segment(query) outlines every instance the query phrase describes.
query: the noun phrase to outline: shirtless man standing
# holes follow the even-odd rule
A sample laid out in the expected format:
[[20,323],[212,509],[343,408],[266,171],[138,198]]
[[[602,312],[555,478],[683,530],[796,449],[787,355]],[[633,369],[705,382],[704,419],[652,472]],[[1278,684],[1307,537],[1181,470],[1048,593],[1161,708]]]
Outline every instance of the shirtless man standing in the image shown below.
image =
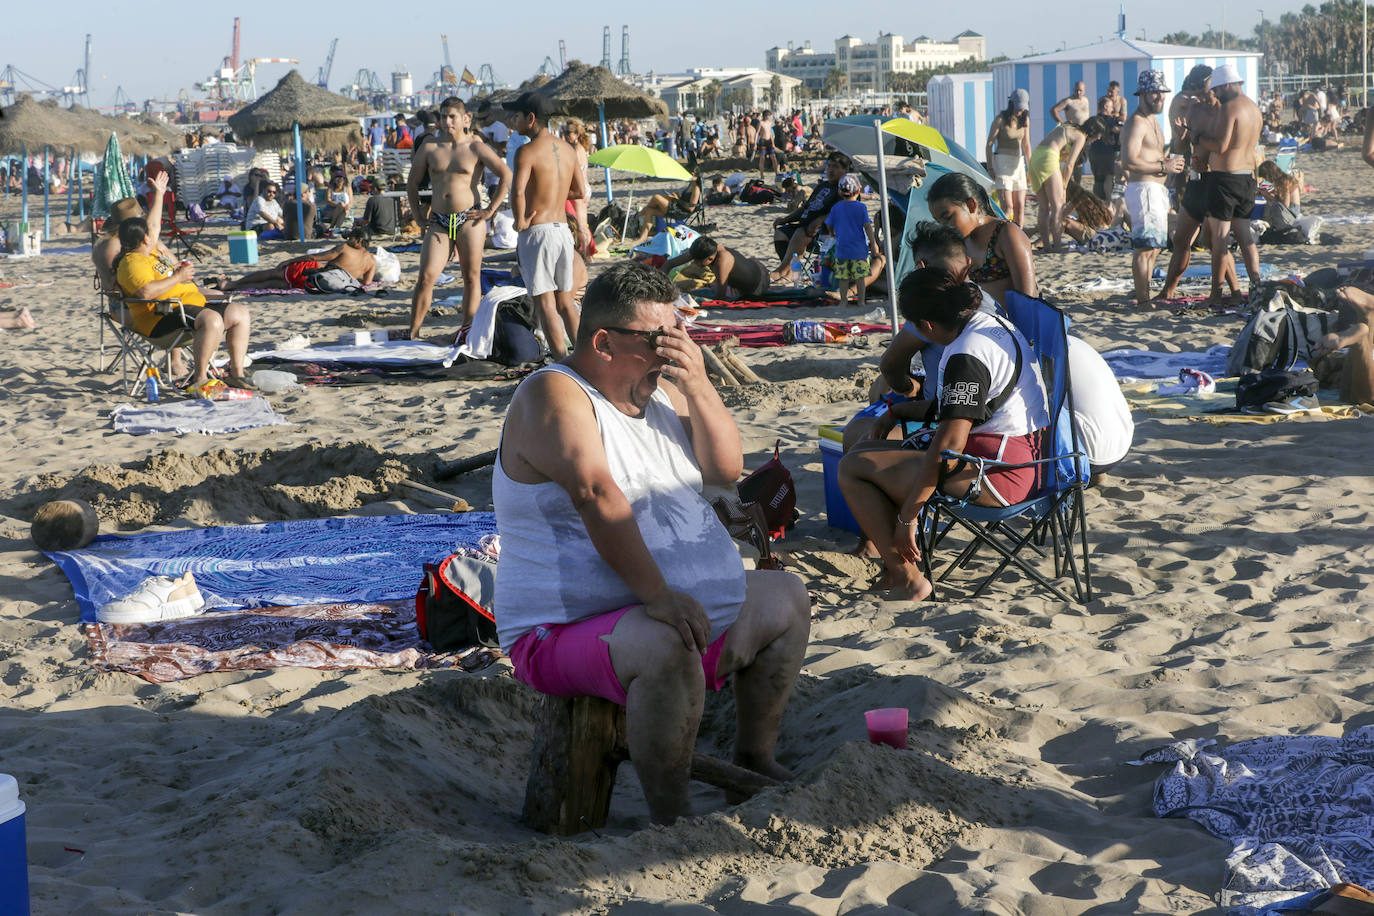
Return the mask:
[[1077,81],[1074,86],[1073,94],[1059,101],[1051,110],[1051,115],[1057,123],[1067,123],[1077,126],[1083,125],[1091,115],[1090,105],[1086,92],[1086,84],[1082,81]]
[[1215,126],[1194,139],[1196,148],[1208,154],[1208,171],[1205,177],[1207,228],[1212,254],[1212,287],[1208,305],[1217,306],[1221,301],[1221,285],[1229,237],[1233,230],[1242,252],[1252,288],[1259,281],[1260,272],[1258,248],[1249,221],[1256,193],[1255,154],[1263,122],[1257,105],[1243,93],[1243,82],[1235,66],[1223,63],[1213,71],[1209,86],[1220,105]]
[[565,218],[565,201],[580,199],[586,190],[577,179],[577,160],[567,143],[551,135],[546,126],[550,110],[546,97],[528,91],[504,107],[514,113],[514,128],[529,141],[516,152],[512,200],[515,228],[519,234],[517,252],[524,285],[535,302],[540,324],[551,352],[557,360],[567,356],[569,342],[577,338],[579,316],[574,297],[576,256],[573,239]]
[[[469,132],[471,119],[462,100],[450,97],[441,102],[436,138],[416,148],[407,184],[408,199],[412,214],[424,227],[419,276],[412,297],[412,318],[408,337],[418,340],[422,324],[432,301],[433,287],[442,270],[457,254],[464,282],[464,324],[471,324],[481,298],[480,271],[487,221],[496,212],[510,187],[511,171],[490,146]],[[500,176],[500,184],[486,209],[477,209],[483,167]],[[427,177],[433,185],[433,196],[427,211],[420,206],[419,189]]]
[[1163,110],[1163,96],[1169,91],[1162,71],[1148,70],[1139,74],[1137,92],[1138,106],[1121,130],[1122,162],[1127,178],[1125,199],[1130,217],[1133,255],[1132,264],[1135,298],[1138,306],[1145,307],[1150,303],[1150,279],[1158,251],[1167,246],[1169,202],[1165,181],[1166,175],[1183,171],[1184,158],[1166,155],[1163,132],[1157,117]]

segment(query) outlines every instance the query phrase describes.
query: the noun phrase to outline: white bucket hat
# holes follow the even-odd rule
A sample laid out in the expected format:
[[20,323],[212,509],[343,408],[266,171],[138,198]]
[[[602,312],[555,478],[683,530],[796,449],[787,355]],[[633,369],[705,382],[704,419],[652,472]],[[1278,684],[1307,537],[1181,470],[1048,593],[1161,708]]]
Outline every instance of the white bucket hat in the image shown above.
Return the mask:
[[1213,71],[1208,84],[1209,88],[1214,89],[1220,86],[1244,82],[1234,64],[1226,63],[1216,67]]

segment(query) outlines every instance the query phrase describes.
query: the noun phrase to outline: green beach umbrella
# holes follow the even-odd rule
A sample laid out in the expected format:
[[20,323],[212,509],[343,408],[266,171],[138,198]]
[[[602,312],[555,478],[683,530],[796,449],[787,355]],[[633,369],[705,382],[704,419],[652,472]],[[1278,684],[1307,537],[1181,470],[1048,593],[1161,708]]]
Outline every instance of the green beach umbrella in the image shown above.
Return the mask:
[[97,217],[109,216],[111,205],[117,201],[136,196],[134,186],[125,166],[117,136],[112,131],[95,179],[96,191],[92,214]]
[[662,152],[652,148],[635,144],[623,144],[610,146],[598,151],[588,158],[589,165],[607,168],[655,178],[685,180],[690,180],[692,175],[673,158]]

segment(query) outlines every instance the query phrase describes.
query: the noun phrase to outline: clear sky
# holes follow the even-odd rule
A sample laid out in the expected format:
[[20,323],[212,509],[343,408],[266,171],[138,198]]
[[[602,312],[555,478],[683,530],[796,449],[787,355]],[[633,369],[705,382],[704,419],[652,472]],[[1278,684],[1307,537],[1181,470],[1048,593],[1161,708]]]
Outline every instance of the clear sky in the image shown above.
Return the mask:
[[[558,40],[566,40],[568,57],[595,64],[602,58],[602,26],[611,25],[613,66],[621,57],[621,26],[630,26],[630,60],[635,71],[673,72],[694,66],[763,66],[765,48],[793,41],[828,50],[842,33],[872,41],[879,31],[946,40],[968,28],[988,36],[988,55],[1020,56],[1094,42],[1115,32],[1117,3],[1098,0],[985,0],[964,4],[901,4],[869,0],[744,3],[707,0],[676,4],[578,3],[531,0],[511,4],[458,2],[362,2],[346,0],[315,4],[261,1],[155,4],[143,7],[78,0],[77,4],[16,3],[5,12],[0,67],[11,65],[47,85],[69,85],[82,64],[85,34],[93,35],[91,104],[110,105],[119,86],[133,99],[174,98],[182,88],[201,98],[193,85],[211,75],[230,51],[233,17],[242,18],[241,57],[297,57],[302,75],[311,81],[324,63],[332,37],[340,38],[328,86],[336,90],[352,81],[361,68],[371,69],[389,87],[394,69],[410,70],[419,89],[443,64],[440,34],[447,33],[455,69],[491,64],[500,79],[514,84],[536,72],[547,56],[559,60]],[[1199,34],[1209,27],[1248,35],[1260,18],[1258,5],[1217,0],[1155,0],[1124,3],[1129,36],[1156,40],[1177,29]],[[265,63],[258,72],[259,91],[267,91],[291,66]],[[1301,9],[1303,2],[1273,2],[1263,7],[1266,18]]]

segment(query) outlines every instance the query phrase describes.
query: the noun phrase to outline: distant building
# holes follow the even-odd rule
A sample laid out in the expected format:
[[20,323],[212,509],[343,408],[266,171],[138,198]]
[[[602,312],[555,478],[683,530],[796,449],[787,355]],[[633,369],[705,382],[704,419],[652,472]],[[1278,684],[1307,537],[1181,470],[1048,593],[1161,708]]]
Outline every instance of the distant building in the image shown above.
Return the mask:
[[969,29],[948,42],[937,42],[923,35],[906,44],[900,34],[880,33],[874,43],[865,43],[849,35],[836,39],[834,53],[817,52],[808,41],[799,49],[790,44],[787,48],[773,47],[766,52],[766,69],[798,78],[808,89],[823,89],[827,74],[835,67],[843,72],[847,81],[845,89],[852,92],[888,91],[888,72],[910,72],[950,65],[969,59],[986,60],[986,38]]
[[766,50],[765,69],[799,79],[806,88],[816,90],[823,90],[827,73],[836,66],[836,54],[832,51],[824,52],[815,50],[809,40],[800,48],[794,47],[793,43],[789,41],[787,48],[776,47]]
[[[633,78],[631,82],[642,90],[663,100],[673,116],[701,108],[708,108],[709,86],[716,84],[715,108],[719,108],[730,96],[746,107],[763,109],[773,107],[781,110],[796,107],[796,90],[803,82],[796,77],[757,68],[695,68],[679,74],[649,74]],[[776,104],[771,100],[770,93],[775,76],[779,82]]]

